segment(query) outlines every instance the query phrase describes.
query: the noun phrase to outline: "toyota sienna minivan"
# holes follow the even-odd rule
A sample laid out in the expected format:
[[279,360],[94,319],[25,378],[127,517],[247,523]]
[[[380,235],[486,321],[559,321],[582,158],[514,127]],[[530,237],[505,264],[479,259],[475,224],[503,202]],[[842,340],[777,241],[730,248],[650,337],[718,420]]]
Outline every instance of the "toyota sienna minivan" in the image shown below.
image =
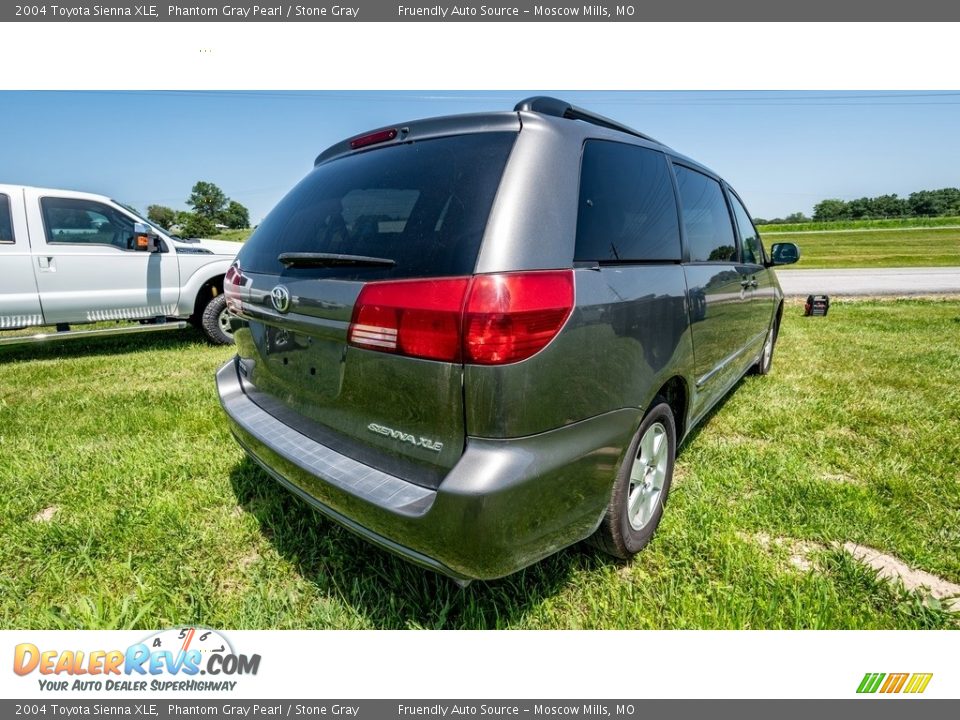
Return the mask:
[[392,125],[336,143],[317,157],[314,169],[277,205],[245,244],[224,283],[238,354],[217,372],[218,392],[233,433],[254,462],[321,512],[378,545],[460,581],[501,578],[587,537],[616,557],[629,558],[651,541],[669,495],[677,445],[746,372],[768,373],[783,309],[783,295],[771,266],[796,262],[800,251],[791,243],[777,244],[768,255],[741,199],[719,175],[635,130],[556,99],[537,96],[520,102],[513,111],[442,117]]

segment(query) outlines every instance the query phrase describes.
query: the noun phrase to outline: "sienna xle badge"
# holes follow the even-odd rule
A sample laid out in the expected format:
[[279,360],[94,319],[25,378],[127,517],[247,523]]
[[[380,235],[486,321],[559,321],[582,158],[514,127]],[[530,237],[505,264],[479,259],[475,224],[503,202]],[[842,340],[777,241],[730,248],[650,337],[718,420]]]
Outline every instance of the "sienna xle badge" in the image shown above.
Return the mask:
[[217,373],[218,391],[232,430],[251,457],[282,483],[322,512],[379,545],[460,580],[502,577],[587,537],[617,557],[629,558],[651,540],[667,501],[678,444],[746,371],[769,372],[784,300],[771,266],[797,261],[796,245],[775,244],[769,257],[737,193],[713,172],[632,129],[552,98],[531,98],[509,112],[427,119],[376,130],[338,143],[318,156],[314,170],[281,201],[244,246],[223,285],[233,320],[238,355]]

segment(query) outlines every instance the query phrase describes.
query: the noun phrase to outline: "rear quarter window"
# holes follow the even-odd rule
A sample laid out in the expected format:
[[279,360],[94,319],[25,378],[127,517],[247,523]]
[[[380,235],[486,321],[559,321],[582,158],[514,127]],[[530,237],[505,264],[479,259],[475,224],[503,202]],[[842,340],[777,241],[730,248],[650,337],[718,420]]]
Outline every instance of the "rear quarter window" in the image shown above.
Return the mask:
[[677,261],[682,256],[677,205],[668,163],[663,153],[642,147],[609,141],[590,140],[585,143],[582,157],[575,255],[575,261],[608,261],[612,262],[649,261]]
[[[354,154],[319,165],[274,208],[245,245],[237,259],[245,271],[274,274],[304,274],[347,279],[407,278],[472,274],[487,221],[516,132],[460,135],[378,148]],[[315,252],[379,257],[396,261],[393,267],[285,268],[276,258],[285,252]]]

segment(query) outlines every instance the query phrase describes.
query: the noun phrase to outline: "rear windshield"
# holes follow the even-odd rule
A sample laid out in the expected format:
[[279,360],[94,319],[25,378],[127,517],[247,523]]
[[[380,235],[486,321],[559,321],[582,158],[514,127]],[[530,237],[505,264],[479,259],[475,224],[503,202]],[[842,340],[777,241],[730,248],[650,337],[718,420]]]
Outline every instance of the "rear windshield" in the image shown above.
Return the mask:
[[[513,132],[491,132],[448,137],[379,148],[338,159],[318,166],[273,209],[244,246],[238,257],[241,267],[248,272],[318,276],[351,279],[405,278],[472,274],[490,209],[509,154],[517,134]],[[276,257],[287,252],[333,253],[386,258],[396,262],[392,267],[285,268]]]

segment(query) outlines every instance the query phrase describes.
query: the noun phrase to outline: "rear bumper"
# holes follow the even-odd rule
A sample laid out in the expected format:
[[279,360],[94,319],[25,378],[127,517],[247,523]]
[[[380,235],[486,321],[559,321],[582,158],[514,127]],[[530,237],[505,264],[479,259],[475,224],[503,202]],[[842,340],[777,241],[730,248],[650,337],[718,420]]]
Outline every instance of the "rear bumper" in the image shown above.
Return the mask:
[[620,459],[641,417],[636,409],[619,410],[534,436],[505,440],[469,438],[462,457],[435,491],[387,474],[325,447],[274,418],[246,396],[234,358],[219,370],[216,377],[219,396],[233,433],[252,459],[284,485],[326,515],[369,540],[420,565],[461,580],[498,578],[516,571],[590,535],[601,521]]

